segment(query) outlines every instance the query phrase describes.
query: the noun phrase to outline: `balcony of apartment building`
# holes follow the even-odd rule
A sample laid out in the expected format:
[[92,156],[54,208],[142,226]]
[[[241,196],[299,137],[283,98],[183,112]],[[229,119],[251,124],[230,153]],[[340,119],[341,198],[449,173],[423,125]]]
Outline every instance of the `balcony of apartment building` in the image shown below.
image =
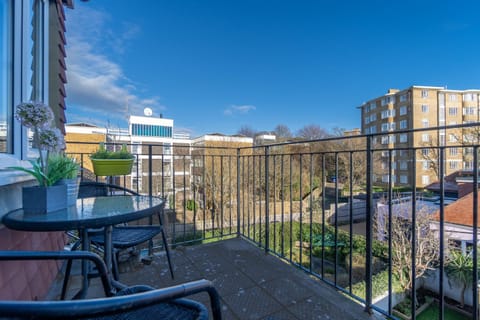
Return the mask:
[[[140,263],[145,250],[124,253],[121,279],[129,284],[142,283],[163,287],[200,278],[210,279],[220,292],[223,313],[227,319],[312,319],[318,317],[345,319],[350,318],[396,318],[401,313],[412,313],[419,308],[423,304],[440,318],[452,312],[472,319],[478,312],[478,282],[476,258],[478,239],[478,192],[478,144],[428,146],[438,158],[428,160],[435,162],[438,176],[445,176],[449,148],[467,148],[476,165],[470,172],[471,190],[452,213],[447,204],[452,202],[451,194],[445,195],[446,180],[440,178],[434,191],[418,186],[415,173],[401,179],[399,172],[416,172],[424,148],[397,148],[373,144],[376,135],[360,135],[339,138],[236,148],[196,147],[192,156],[172,151],[175,165],[169,167],[169,172],[154,171],[164,167],[161,154],[150,153],[151,166],[142,166],[142,186],[136,185],[130,175],[118,180],[127,187],[142,193],[159,195],[169,202],[165,213],[169,247],[173,249],[175,281],[169,277],[161,239],[154,242],[155,254],[147,265]],[[464,291],[456,275],[452,252],[458,252],[471,263],[465,272],[469,280]],[[404,151],[401,164],[391,155]],[[79,159],[87,159],[86,155],[80,156],[77,145],[75,155]],[[99,294],[93,285],[91,296]],[[457,130],[459,125],[444,130]],[[51,295],[59,287],[53,285]],[[198,295],[200,301],[205,302],[206,298]],[[453,217],[462,216],[461,223]],[[464,306],[458,309],[461,300]],[[465,124],[464,129],[473,127]]]

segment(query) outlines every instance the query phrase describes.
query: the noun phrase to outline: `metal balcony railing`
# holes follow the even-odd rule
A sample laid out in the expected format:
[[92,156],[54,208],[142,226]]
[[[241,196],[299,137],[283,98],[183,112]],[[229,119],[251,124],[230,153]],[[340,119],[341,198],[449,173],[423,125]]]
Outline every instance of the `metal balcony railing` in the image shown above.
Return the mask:
[[[133,175],[112,178],[115,182],[142,193],[161,196],[167,199],[168,234],[172,246],[199,243],[203,241],[238,236],[254,242],[267,253],[275,255],[322,280],[364,304],[366,311],[377,311],[389,317],[395,317],[395,307],[405,296],[409,297],[406,308],[414,319],[416,306],[428,295],[432,297],[442,320],[451,300],[464,301],[467,313],[478,320],[478,249],[478,138],[479,128],[473,124],[390,132],[388,148],[381,144],[382,134],[339,137],[310,141],[295,141],[255,147],[229,148],[225,147],[169,146],[169,155],[165,156],[161,145],[143,145],[142,157],[137,157]],[[468,187],[472,195],[460,205],[455,214],[463,216],[462,224],[450,220],[448,204],[459,190],[452,187],[456,176],[469,176],[472,183]],[[99,179],[91,173],[87,153],[81,152],[83,145],[91,149],[91,143],[69,142],[66,151],[78,158],[83,168],[82,179]],[[455,269],[456,252],[469,263]],[[78,152],[70,152],[73,144]],[[431,138],[423,142],[426,134]]]

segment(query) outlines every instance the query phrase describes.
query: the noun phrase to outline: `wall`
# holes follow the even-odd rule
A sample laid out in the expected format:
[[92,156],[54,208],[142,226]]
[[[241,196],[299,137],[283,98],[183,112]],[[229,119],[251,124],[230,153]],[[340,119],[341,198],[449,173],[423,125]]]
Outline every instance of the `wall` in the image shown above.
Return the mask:
[[[0,262],[0,300],[33,300],[42,299],[47,293],[59,269],[59,263],[51,261],[38,262],[32,261],[13,261],[11,262]],[[36,250],[55,251],[62,250],[65,243],[65,236],[63,232],[23,232],[11,230],[0,224],[0,250]],[[17,182],[0,186],[0,217],[10,211],[21,207],[22,197],[21,198],[22,186],[33,185],[35,181],[18,176]],[[2,182],[7,179],[0,179]]]

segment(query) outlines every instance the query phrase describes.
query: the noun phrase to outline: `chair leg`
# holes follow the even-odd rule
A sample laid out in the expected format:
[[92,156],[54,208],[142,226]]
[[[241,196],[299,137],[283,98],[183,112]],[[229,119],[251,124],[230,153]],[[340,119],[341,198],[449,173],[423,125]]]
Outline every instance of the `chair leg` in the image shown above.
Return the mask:
[[[61,295],[60,299],[63,300],[65,299],[67,289],[70,275],[71,271],[72,265],[73,260],[69,259],[66,266],[63,284],[62,287]],[[72,246],[71,251],[73,251],[77,250],[81,243],[82,242],[78,241]]]
[[163,226],[161,230],[161,231],[163,243],[165,248],[168,263],[171,276],[172,279],[174,279],[174,275],[172,266],[170,257],[170,253],[169,248],[164,230]]
[[118,266],[119,260],[119,256],[120,250],[113,248],[114,251],[112,255],[112,271],[114,280],[119,281],[119,264]]

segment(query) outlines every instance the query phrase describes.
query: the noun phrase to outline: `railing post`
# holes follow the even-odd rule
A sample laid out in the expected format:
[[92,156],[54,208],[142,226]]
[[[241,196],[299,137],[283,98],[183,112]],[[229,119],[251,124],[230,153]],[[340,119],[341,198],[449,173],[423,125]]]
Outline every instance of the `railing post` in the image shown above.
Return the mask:
[[265,168],[264,172],[265,184],[265,253],[268,253],[269,249],[269,190],[269,183],[268,179],[269,173],[269,159],[270,147],[266,145],[265,150]]
[[366,285],[365,290],[366,290],[365,295],[365,311],[372,314],[372,308],[371,310],[372,302],[372,247],[373,237],[372,239],[373,216],[372,212],[374,208],[373,207],[372,181],[373,169],[373,161],[372,140],[372,136],[366,136],[367,141],[366,168],[366,191],[367,195],[366,208],[366,264],[365,281]]
[[149,155],[148,160],[149,169],[148,173],[149,181],[149,190],[148,192],[149,196],[152,196],[153,183],[152,180],[152,158],[153,158],[152,154],[153,154],[152,150],[152,146],[150,143],[148,146],[148,151]]
[[473,257],[472,255],[473,263],[473,270],[472,283],[475,285],[472,285],[472,291],[473,310],[472,314],[474,319],[478,319],[478,286],[474,284],[478,284],[478,244],[478,181],[478,176],[479,172],[478,167],[478,148],[477,145],[474,149],[473,161],[474,165],[473,172],[473,222],[472,220],[473,228]]
[[240,198],[241,200],[240,193],[240,189],[241,185],[240,181],[241,177],[240,164],[240,148],[237,148],[237,192],[236,196],[237,200],[237,237],[241,236],[240,235],[240,212],[241,214],[240,207]]

